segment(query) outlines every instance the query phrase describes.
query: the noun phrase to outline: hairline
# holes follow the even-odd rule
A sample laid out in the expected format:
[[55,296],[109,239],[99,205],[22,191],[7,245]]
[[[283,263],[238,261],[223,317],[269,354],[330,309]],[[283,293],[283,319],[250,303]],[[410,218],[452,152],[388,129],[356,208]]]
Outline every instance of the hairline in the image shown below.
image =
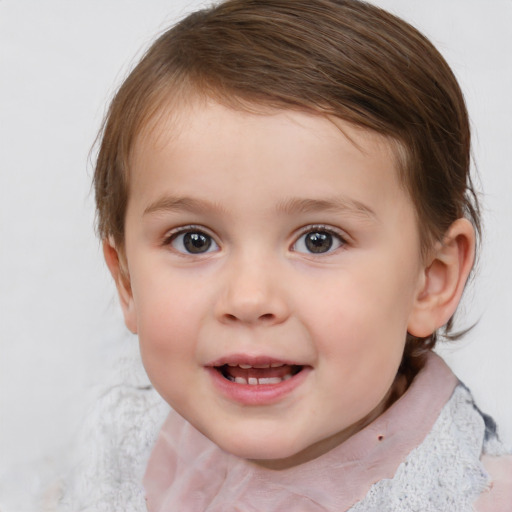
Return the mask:
[[[399,185],[408,196],[412,204],[419,232],[421,255],[425,260],[435,241],[429,229],[422,229],[425,223],[421,220],[417,202],[412,191],[410,174],[411,154],[407,144],[396,135],[389,134],[346,118],[335,112],[332,106],[309,105],[307,102],[292,104],[282,99],[262,94],[258,97],[242,91],[234,91],[219,87],[209,81],[195,79],[185,72],[179,74],[166,82],[157,95],[147,102],[139,118],[131,127],[131,142],[128,148],[128,154],[122,156],[126,159],[124,177],[126,188],[126,202],[125,217],[130,195],[130,176],[135,148],[144,137],[151,137],[164,117],[179,125],[180,121],[179,116],[186,110],[212,101],[232,110],[258,115],[270,115],[279,111],[299,112],[324,117],[334,124],[351,143],[357,146],[357,144],[335,121],[339,119],[359,129],[377,134],[388,146],[394,159],[394,166]],[[124,244],[124,231],[122,239],[115,242]]]

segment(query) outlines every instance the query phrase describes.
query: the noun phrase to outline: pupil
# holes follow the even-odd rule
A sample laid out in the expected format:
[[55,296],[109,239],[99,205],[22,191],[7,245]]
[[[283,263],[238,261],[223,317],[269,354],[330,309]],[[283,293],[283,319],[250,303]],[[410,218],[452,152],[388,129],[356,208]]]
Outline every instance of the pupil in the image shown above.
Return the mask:
[[323,232],[311,232],[306,235],[305,243],[308,250],[313,253],[320,253],[327,252],[331,247],[333,242],[332,237],[329,233]]
[[195,233],[187,233],[184,235],[183,242],[186,249],[189,253],[202,253],[207,251],[211,245],[211,238],[203,233]]

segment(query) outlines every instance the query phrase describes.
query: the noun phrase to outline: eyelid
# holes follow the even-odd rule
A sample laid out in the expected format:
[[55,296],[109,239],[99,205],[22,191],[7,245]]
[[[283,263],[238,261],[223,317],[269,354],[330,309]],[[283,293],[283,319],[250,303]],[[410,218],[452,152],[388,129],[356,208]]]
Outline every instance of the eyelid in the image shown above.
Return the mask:
[[297,244],[301,237],[308,233],[316,231],[321,232],[325,232],[337,238],[341,242],[341,246],[339,248],[323,253],[316,253],[318,254],[311,253],[313,256],[318,257],[327,256],[337,252],[341,248],[345,247],[349,242],[349,236],[342,230],[338,228],[328,225],[322,224],[310,224],[312,225],[307,225],[299,229],[294,238],[291,248],[292,252],[297,252],[299,251],[294,251],[293,247]]
[[[220,249],[220,245],[217,241],[217,237],[207,228],[203,226],[194,224],[190,224],[174,228],[167,232],[165,234],[162,240],[162,246],[172,246],[172,242],[179,236],[191,232],[202,233],[207,236],[211,238],[213,243]],[[198,253],[196,254],[183,252],[176,250],[174,250],[175,253],[185,257],[200,257],[217,251],[208,251],[204,253]]]
[[329,233],[338,237],[345,243],[348,243],[349,237],[347,233],[339,228],[334,227],[330,225],[324,224],[310,224],[298,229],[295,238],[297,239],[301,236],[312,231],[321,231]]

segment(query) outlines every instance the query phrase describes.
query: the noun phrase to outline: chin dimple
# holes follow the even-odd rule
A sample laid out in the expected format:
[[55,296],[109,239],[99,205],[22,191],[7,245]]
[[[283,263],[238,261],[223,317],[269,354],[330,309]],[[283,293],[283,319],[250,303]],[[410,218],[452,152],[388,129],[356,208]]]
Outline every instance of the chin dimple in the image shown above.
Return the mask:
[[253,386],[262,385],[275,385],[288,380],[301,371],[302,366],[296,365],[289,365],[281,363],[273,363],[271,364],[252,365],[240,364],[227,364],[216,368],[222,375],[226,379],[237,384]]

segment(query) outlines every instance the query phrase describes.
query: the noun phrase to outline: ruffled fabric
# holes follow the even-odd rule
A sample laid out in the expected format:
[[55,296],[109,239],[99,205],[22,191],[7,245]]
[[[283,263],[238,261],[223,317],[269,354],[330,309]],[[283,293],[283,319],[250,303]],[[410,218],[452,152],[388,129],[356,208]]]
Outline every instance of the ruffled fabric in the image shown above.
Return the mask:
[[148,458],[155,443],[159,429],[169,412],[169,407],[152,387],[141,364],[137,346],[127,348],[128,353],[121,359],[112,379],[112,383],[97,400],[87,416],[72,457],[75,463],[64,476],[46,491],[39,510],[51,512],[146,512],[145,492],[141,484]]
[[[145,483],[151,512],[199,511],[246,512],[333,510],[340,512],[352,506],[352,511],[463,511],[483,486],[484,490],[474,505],[477,512],[512,512],[512,455],[503,455],[506,451],[498,439],[494,422],[477,410],[468,391],[463,388],[442,361],[434,355],[404,396],[373,423],[338,448],[318,459],[289,472],[263,470],[247,462],[225,454],[172,411],[150,386],[137,353],[121,364],[122,371],[91,412],[78,447],[78,464],[60,481],[51,486],[38,510],[65,512],[147,512],[141,478],[146,470]],[[479,462],[479,449],[484,454],[482,460],[493,480],[489,481]],[[158,432],[167,415],[167,419],[156,443]],[[454,489],[460,506],[450,495]]]
[[342,444],[319,458],[293,468],[277,471],[263,468],[251,462],[225,453],[172,411],[164,424],[150,458],[144,479],[149,512],[169,512],[175,510],[194,512],[267,511],[298,510],[302,512],[379,511],[469,511],[478,495],[487,488],[489,478],[480,461],[486,428],[483,416],[475,409],[471,396],[439,357],[433,353],[406,393],[375,421]]
[[464,387],[458,386],[447,405],[442,411],[434,426],[421,445],[412,451],[398,468],[392,479],[383,479],[371,487],[365,498],[349,510],[353,512],[403,512],[415,510],[423,512],[472,512],[475,499],[488,487],[488,475],[480,461],[480,457],[485,428],[484,420],[474,408],[471,396]]

